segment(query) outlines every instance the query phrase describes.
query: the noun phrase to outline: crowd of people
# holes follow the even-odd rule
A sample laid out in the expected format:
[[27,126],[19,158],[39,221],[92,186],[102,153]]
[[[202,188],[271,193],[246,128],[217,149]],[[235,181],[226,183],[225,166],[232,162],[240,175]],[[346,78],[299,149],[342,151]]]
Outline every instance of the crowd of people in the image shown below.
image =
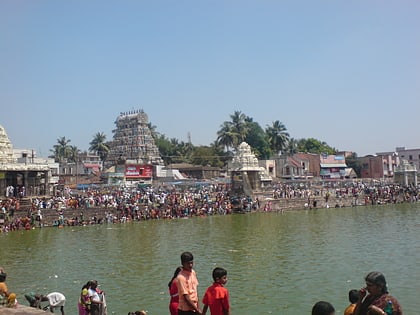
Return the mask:
[[[169,300],[169,315],[206,315],[209,310],[211,315],[231,315],[229,292],[225,286],[228,280],[226,269],[219,267],[214,268],[212,272],[213,283],[206,290],[200,302],[198,292],[198,279],[194,267],[194,255],[190,252],[184,252],[180,255],[182,265],[176,268],[173,276],[168,284]],[[403,315],[401,306],[396,298],[389,294],[386,280],[384,274],[380,272],[374,271],[367,274],[365,278],[366,285],[359,290],[353,289],[349,291],[348,297],[350,304],[344,309],[344,315]],[[79,315],[107,315],[107,306],[104,292],[98,288],[97,280],[90,280],[82,287],[77,303]],[[53,311],[60,308],[61,315],[65,315],[64,308],[66,301],[65,295],[59,292],[54,292],[44,295],[31,292],[24,295],[30,307]],[[9,291],[6,282],[6,274],[0,266],[0,306],[14,308],[18,307],[16,294]],[[334,306],[326,301],[317,301],[312,308],[311,315],[336,315]],[[145,310],[128,312],[128,315],[147,315]],[[42,307],[42,302],[48,303]]]
[[[411,202],[418,202],[420,193],[419,188],[412,185],[407,187],[390,183],[355,181],[353,182],[338,182],[320,183],[308,182],[276,183],[266,189],[266,196],[269,201],[264,201],[244,196],[232,195],[229,184],[211,184],[192,186],[161,185],[138,188],[117,187],[105,190],[93,189],[81,192],[71,190],[67,188],[52,197],[34,198],[28,208],[22,209],[20,198],[16,197],[9,197],[1,201],[0,221],[3,216],[4,223],[0,224],[2,232],[21,229],[30,229],[47,225],[58,226],[124,222],[157,219],[170,219],[194,216],[225,215],[233,212],[264,211],[273,211],[273,200],[290,199],[303,200],[303,208],[329,207],[332,196],[336,202],[330,206],[338,207],[344,205],[372,205],[388,203]],[[55,220],[51,222],[45,222],[45,211],[54,211]],[[89,214],[93,208],[104,210],[103,215],[99,216]],[[16,215],[17,212],[22,214],[21,210],[25,210],[25,215]],[[75,209],[79,215],[74,215]],[[73,215],[69,215],[71,209]]]
[[[235,207],[250,210],[252,206],[256,207],[249,198],[235,198],[231,196],[229,186],[225,184],[214,185],[210,184],[205,186],[184,188],[184,189],[173,186],[148,187],[140,189],[129,189],[121,187],[106,191],[92,190],[77,193],[69,191],[65,194],[60,194],[50,198],[34,198],[30,207],[26,212],[24,217],[16,217],[11,205],[17,198],[7,199],[2,202],[2,210],[7,217],[7,223],[3,227],[4,232],[19,229],[30,229],[35,226],[44,226],[44,211],[55,211],[56,219],[52,224],[57,226],[68,225],[79,225],[136,221],[154,219],[169,219],[195,216],[222,215],[231,214]],[[89,215],[91,208],[103,209],[103,218]],[[80,215],[67,217],[68,210],[77,211]]]

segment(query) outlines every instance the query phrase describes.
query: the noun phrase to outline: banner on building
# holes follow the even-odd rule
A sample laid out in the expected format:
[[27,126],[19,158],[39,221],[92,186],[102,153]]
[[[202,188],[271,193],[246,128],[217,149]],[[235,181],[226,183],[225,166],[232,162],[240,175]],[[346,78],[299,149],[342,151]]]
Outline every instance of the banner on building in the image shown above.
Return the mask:
[[125,177],[128,179],[148,179],[152,178],[153,172],[153,166],[151,165],[136,165],[132,164],[134,165],[126,165],[125,170]]

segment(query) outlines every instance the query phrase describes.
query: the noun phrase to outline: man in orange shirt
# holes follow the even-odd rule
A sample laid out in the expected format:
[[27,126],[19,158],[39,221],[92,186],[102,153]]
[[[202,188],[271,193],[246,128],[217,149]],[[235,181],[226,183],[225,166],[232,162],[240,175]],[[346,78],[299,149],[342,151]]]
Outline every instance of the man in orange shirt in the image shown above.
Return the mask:
[[201,311],[199,307],[198,300],[198,282],[197,278],[196,273],[193,269],[193,257],[192,253],[188,252],[181,253],[181,259],[182,269],[177,277],[177,283],[179,298],[178,315],[201,315]]

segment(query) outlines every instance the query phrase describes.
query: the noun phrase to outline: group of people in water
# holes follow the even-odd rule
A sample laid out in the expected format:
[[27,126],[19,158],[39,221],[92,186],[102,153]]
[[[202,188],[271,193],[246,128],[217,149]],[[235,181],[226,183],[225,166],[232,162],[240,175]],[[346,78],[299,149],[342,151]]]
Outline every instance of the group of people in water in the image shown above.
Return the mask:
[[[107,306],[104,292],[98,288],[98,282],[95,280],[89,280],[82,288],[78,301],[78,315],[107,315]],[[64,294],[60,292],[52,292],[44,295],[32,292],[23,294],[30,307],[41,309],[54,313],[54,309],[60,309],[61,315],[65,315],[64,307],[66,303],[66,298]],[[6,282],[6,278],[7,274],[4,271],[4,269],[0,267],[0,304],[2,307],[17,308],[19,304],[17,300],[17,295],[14,293],[9,291]],[[134,314],[137,315],[146,315],[145,313],[143,314]]]
[[[359,290],[353,289],[349,291],[349,304],[344,311],[344,315],[401,315],[403,314],[401,306],[396,298],[389,294],[385,277],[381,272],[369,272],[365,278],[366,286]],[[319,301],[312,307],[312,315],[336,315],[335,310],[332,304],[326,301]]]
[[227,282],[227,272],[224,268],[218,267],[214,268],[212,274],[214,283],[206,289],[202,300],[203,308],[200,308],[198,293],[198,281],[195,270],[193,269],[194,259],[192,252],[183,252],[181,255],[181,266],[176,268],[173,276],[168,285],[170,297],[169,308],[170,315],[205,315],[209,309],[212,315],[230,315],[230,309],[229,292],[224,286]]
[[[231,310],[228,290],[225,286],[228,280],[226,269],[219,267],[214,268],[212,273],[213,283],[205,291],[203,298],[199,302],[198,289],[198,279],[194,267],[194,258],[192,252],[182,252],[181,257],[181,266],[176,268],[173,276],[167,285],[170,297],[169,306],[169,315],[206,315],[209,310],[211,315],[231,315]],[[344,311],[344,315],[404,315],[401,306],[395,297],[389,294],[386,280],[384,274],[380,272],[374,271],[367,274],[365,278],[366,285],[358,290],[354,289],[349,291],[349,304]],[[78,301],[78,315],[107,315],[107,307],[104,292],[98,288],[97,280],[90,280],[82,287]],[[61,315],[65,315],[64,308],[66,300],[65,296],[59,292],[52,292],[45,295],[32,293],[24,294],[31,307],[40,308],[54,312],[55,309],[60,309]],[[0,266],[0,304],[4,307],[15,308],[18,304],[16,294],[9,291],[6,282],[6,274]],[[312,308],[311,315],[337,315],[334,306],[326,301],[317,301]],[[128,315],[147,315],[146,310],[128,312]],[[48,303],[45,307],[41,305],[44,301]]]
[[[168,284],[168,288],[170,296],[169,309],[170,315],[206,315],[208,308],[212,315],[231,315],[229,296],[229,292],[224,286],[227,282],[227,271],[223,268],[217,267],[212,271],[213,284],[207,288],[202,299],[202,309],[200,306],[197,288],[198,282],[196,274],[193,268],[194,259],[192,253],[188,252],[181,253],[181,262],[182,266],[176,268],[173,276]],[[402,309],[397,299],[389,294],[385,277],[383,273],[374,271],[367,274],[365,278],[366,286],[358,290],[354,289],[349,291],[349,304],[344,311],[344,315],[403,315]],[[318,301],[313,305],[311,315],[337,315],[334,306],[330,303],[326,301]]]

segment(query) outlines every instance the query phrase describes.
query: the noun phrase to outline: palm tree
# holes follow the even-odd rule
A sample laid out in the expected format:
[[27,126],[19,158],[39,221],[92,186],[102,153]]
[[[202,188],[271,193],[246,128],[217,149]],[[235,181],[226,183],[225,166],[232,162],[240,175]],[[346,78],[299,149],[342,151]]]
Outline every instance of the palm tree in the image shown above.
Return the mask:
[[152,138],[155,140],[160,136],[159,132],[157,132],[157,127],[150,122],[148,124],[147,122],[147,127],[148,127],[151,133]]
[[50,157],[54,158],[56,162],[62,162],[68,159],[68,158],[70,154],[70,148],[69,143],[72,141],[64,137],[60,137],[62,138],[57,139],[57,144],[52,147],[54,148],[50,151],[54,154]]
[[89,151],[94,152],[99,156],[102,162],[104,162],[110,150],[109,146],[106,142],[106,136],[103,132],[99,132],[97,133],[96,133],[93,139],[89,144],[90,144]]
[[227,121],[226,121],[221,125],[221,129],[217,132],[217,141],[216,139],[217,144],[222,146],[227,150],[225,151],[229,151],[229,148],[233,147],[235,141],[234,140],[235,137],[231,127],[231,123]]
[[68,149],[68,157],[67,157],[69,162],[72,162],[77,163],[79,160],[79,156],[80,150],[76,147],[78,146],[69,146]]
[[235,111],[231,116],[230,114],[231,121],[226,121],[221,125],[221,129],[217,133],[217,142],[221,145],[225,146],[226,150],[227,150],[231,147],[235,149],[239,146],[240,143],[244,141],[246,137],[249,130],[247,122],[247,116],[240,111]]
[[230,115],[230,116],[232,120],[232,131],[235,133],[236,137],[234,145],[235,148],[242,142],[244,141],[248,132],[247,117],[247,116],[240,111],[235,111],[234,114]]
[[266,132],[268,136],[270,145],[272,151],[278,154],[279,152],[284,150],[286,147],[290,139],[290,136],[286,129],[285,125],[278,120],[277,120],[273,122],[271,126],[267,125]]
[[293,138],[290,138],[287,145],[286,149],[286,153],[291,156],[298,152],[298,142],[300,141]]

